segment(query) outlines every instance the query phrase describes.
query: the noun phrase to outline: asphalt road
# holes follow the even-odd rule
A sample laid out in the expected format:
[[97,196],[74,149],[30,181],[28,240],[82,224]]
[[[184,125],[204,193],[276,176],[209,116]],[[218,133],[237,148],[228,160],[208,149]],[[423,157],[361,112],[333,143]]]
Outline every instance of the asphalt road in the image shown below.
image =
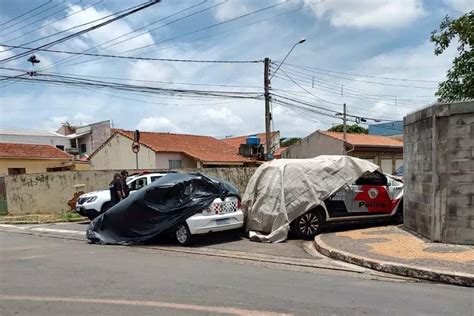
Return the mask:
[[474,296],[472,289],[427,283],[373,280],[340,272],[314,269],[309,272],[293,271],[270,265],[266,266],[246,261],[233,261],[187,255],[174,254],[143,248],[90,245],[85,242],[4,232],[0,232],[0,315],[83,315],[102,314],[107,315],[158,314],[162,315],[201,314],[220,314],[263,315],[270,313],[307,314],[389,314],[410,315],[429,314],[472,315]]

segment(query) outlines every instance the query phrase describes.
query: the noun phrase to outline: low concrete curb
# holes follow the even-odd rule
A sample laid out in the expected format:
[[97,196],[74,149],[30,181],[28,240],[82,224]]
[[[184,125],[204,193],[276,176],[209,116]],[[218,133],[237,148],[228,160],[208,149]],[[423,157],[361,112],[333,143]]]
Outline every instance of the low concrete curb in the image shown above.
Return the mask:
[[322,240],[321,235],[315,237],[314,245],[317,250],[322,254],[328,257],[375,270],[409,277],[444,283],[470,287],[474,287],[474,275],[427,268],[404,264],[378,260],[360,256],[333,248],[329,246]]

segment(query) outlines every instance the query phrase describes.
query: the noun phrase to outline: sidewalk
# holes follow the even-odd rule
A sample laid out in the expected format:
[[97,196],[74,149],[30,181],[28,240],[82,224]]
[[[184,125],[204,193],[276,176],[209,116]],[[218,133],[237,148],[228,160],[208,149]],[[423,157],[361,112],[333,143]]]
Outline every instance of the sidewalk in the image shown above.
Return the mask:
[[333,258],[381,271],[440,282],[474,287],[474,246],[466,246],[435,243],[431,243],[408,232],[397,226],[384,226],[357,230],[325,234],[317,236],[315,240],[315,246],[323,254]]

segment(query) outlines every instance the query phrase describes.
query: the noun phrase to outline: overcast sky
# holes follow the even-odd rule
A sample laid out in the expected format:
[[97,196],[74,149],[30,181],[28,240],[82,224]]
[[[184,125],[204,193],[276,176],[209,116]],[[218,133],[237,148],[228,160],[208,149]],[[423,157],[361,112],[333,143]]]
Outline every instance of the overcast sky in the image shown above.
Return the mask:
[[[318,2],[310,0],[291,0],[271,8],[228,22],[229,20],[284,1],[198,0],[164,1],[158,4],[114,23],[58,45],[52,48],[80,52],[108,41],[90,52],[117,55],[129,49],[150,46],[122,55],[162,58],[219,60],[260,60],[267,57],[275,61],[281,61],[294,43],[303,37],[308,41],[297,46],[272,81],[273,93],[295,98],[334,111],[342,111],[342,103],[346,102],[350,115],[395,120],[435,100],[436,81],[442,81],[455,55],[455,47],[441,56],[435,56],[429,37],[445,15],[456,16],[473,9],[473,0],[327,0]],[[69,87],[10,81],[0,81],[0,127],[12,127],[56,130],[62,122],[81,124],[110,119],[119,128],[219,136],[264,132],[264,100],[209,99],[182,99],[175,97],[130,94],[118,91],[87,90]],[[94,57],[82,57],[61,62],[67,55],[37,51],[36,56],[42,62],[34,67],[24,58],[0,64],[0,67],[41,71],[48,73],[86,76],[90,79],[112,81],[99,76],[127,79],[119,82],[159,87],[208,90],[263,91],[263,64],[203,64],[109,59],[105,58],[89,62]],[[145,1],[53,0],[44,6],[0,27],[0,60],[25,51],[20,49],[7,50],[2,45],[21,45],[40,38],[108,15]],[[335,123],[341,123],[338,119],[284,107],[275,103],[273,107],[273,129],[281,131],[282,136],[304,136],[318,129],[326,129]],[[42,4],[48,0],[0,0],[0,25]],[[122,35],[166,17],[168,18],[147,27],[141,36],[110,46],[137,33],[112,41]],[[74,32],[80,28],[29,45],[35,47]],[[20,73],[0,68],[0,74],[10,76]],[[168,16],[184,9],[189,9],[173,17]],[[209,26],[206,30],[181,36]],[[178,19],[201,10],[189,18]],[[390,80],[382,78],[411,79],[407,80]],[[211,85],[228,85],[233,87],[220,87]],[[148,80],[156,82],[142,82],[134,80]]]

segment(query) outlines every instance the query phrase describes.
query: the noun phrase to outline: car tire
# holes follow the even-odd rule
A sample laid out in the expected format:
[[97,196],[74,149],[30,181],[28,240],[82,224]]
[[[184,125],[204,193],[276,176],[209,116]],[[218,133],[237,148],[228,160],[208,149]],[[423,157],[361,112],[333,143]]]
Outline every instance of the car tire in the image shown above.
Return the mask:
[[401,200],[399,205],[397,209],[397,211],[393,217],[395,224],[403,224],[404,219],[403,208],[403,200]]
[[175,238],[178,244],[182,246],[186,246],[192,244],[193,238],[193,237],[188,227],[185,223],[184,223],[177,225],[175,229]]
[[111,208],[111,206],[112,206],[110,202],[106,202],[102,205],[101,209],[101,213],[103,213],[107,211],[107,210]]
[[322,226],[324,222],[324,218],[321,214],[320,210],[316,209],[315,210],[311,210],[300,216],[293,221],[292,225],[292,229],[298,238],[306,240],[312,240],[315,236],[319,234],[321,230],[321,226]]

